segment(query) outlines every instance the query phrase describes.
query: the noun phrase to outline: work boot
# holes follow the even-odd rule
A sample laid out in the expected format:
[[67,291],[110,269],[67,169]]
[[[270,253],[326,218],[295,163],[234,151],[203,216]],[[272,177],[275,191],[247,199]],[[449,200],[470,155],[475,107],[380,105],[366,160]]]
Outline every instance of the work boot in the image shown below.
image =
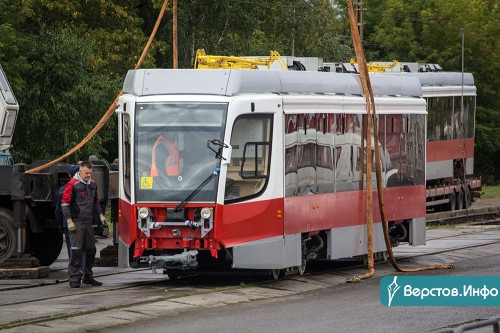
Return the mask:
[[92,277],[90,278],[84,278],[83,280],[83,284],[91,286],[101,286],[102,284],[102,282],[97,281]]
[[80,281],[70,281],[69,285],[71,289],[72,288],[80,288]]

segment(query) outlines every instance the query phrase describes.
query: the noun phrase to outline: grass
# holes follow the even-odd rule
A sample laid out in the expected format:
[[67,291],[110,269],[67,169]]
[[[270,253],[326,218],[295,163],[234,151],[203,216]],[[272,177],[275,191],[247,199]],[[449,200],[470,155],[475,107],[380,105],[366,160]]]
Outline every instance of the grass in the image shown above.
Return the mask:
[[495,198],[500,197],[500,186],[484,186],[482,187],[481,198]]

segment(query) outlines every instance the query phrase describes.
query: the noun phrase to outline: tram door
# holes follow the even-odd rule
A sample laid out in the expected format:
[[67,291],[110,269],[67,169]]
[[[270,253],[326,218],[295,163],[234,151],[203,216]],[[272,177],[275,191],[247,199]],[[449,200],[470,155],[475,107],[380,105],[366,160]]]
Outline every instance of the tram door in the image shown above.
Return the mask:
[[258,100],[254,102],[255,112],[250,112],[246,106],[251,104],[242,99],[229,104],[226,139],[232,147],[231,159],[226,170],[224,184],[224,201],[222,218],[216,221],[216,236],[226,247],[269,238],[283,236],[283,221],[276,212],[283,209],[283,157],[281,153],[282,135],[283,137],[281,101],[275,98],[263,101]]

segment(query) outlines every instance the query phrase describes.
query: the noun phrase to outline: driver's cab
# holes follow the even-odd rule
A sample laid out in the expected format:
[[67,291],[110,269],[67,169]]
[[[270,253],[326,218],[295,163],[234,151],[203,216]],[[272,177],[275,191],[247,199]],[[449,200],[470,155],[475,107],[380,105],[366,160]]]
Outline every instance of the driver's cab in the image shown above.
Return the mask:
[[261,196],[269,188],[268,193],[280,194],[283,175],[282,167],[283,159],[280,153],[282,140],[281,126],[272,126],[275,122],[279,123],[282,119],[281,99],[277,96],[260,95],[251,97],[237,97],[229,104],[227,129],[231,131],[226,134],[232,150],[230,161],[227,165],[225,183],[225,190],[224,199],[225,203],[239,202]]

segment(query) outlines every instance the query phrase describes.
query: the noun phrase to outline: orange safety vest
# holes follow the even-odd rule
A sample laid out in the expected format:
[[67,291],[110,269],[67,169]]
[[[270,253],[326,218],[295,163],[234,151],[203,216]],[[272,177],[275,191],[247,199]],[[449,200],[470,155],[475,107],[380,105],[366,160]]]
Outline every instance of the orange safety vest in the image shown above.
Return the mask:
[[158,173],[156,165],[156,147],[161,144],[166,146],[169,153],[165,160],[165,166],[166,164],[165,171],[167,176],[180,176],[179,158],[179,154],[177,148],[167,139],[161,135],[156,141],[153,147],[152,153],[152,157],[151,176],[158,176]]

